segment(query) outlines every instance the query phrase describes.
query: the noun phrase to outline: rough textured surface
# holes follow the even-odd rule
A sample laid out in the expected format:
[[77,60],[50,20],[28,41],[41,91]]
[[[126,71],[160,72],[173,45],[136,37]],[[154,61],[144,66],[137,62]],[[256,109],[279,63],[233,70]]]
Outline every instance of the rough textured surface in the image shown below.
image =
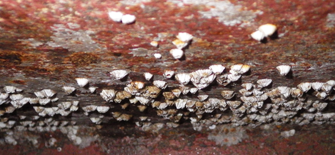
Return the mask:
[[[56,106],[61,102],[79,100],[79,110],[66,117],[57,114],[54,118],[58,121],[75,121],[79,127],[88,133],[92,133],[91,137],[80,137],[86,142],[93,145],[83,150],[77,150],[76,141],[76,137],[69,133],[61,134],[58,127],[56,132],[59,136],[57,145],[62,144],[62,149],[83,152],[88,151],[115,154],[177,153],[218,152],[224,152],[232,154],[244,154],[243,150],[259,152],[255,145],[266,152],[282,154],[294,153],[299,154],[313,154],[312,146],[327,153],[335,147],[331,145],[332,140],[331,125],[319,131],[317,123],[309,126],[282,128],[267,132],[273,136],[261,136],[263,132],[247,128],[248,139],[243,143],[231,146],[227,149],[217,147],[213,141],[207,140],[210,131],[195,132],[189,122],[184,120],[178,129],[159,130],[162,124],[155,124],[154,129],[146,129],[155,133],[144,133],[133,123],[139,120],[138,116],[145,115],[154,123],[168,122],[156,115],[156,110],[150,107],[142,114],[137,106],[131,104],[125,111],[118,103],[108,103],[100,97],[99,93],[104,89],[122,90],[131,81],[142,81],[149,86],[152,82],[144,81],[143,72],[154,73],[154,80],[164,80],[163,74],[165,70],[190,73],[199,69],[205,69],[214,64],[222,64],[228,71],[230,66],[241,63],[249,65],[251,69],[240,81],[226,88],[216,83],[198,93],[207,94],[211,97],[222,98],[219,91],[228,88],[237,92],[241,88],[240,83],[251,82],[255,83],[258,79],[269,78],[273,80],[271,87],[285,86],[296,87],[299,83],[334,80],[335,56],[335,22],[334,13],[335,2],[330,0],[320,1],[283,1],[254,0],[250,1],[180,0],[131,0],[115,1],[85,0],[61,1],[47,0],[42,3],[37,0],[0,0],[0,87],[13,86],[22,89],[25,97],[35,97],[34,92],[44,89],[51,89],[57,92],[59,100],[47,105]],[[168,52],[175,47],[172,43],[179,32],[187,32],[193,35],[193,40],[184,50],[184,57],[176,61]],[[94,125],[81,108],[90,104],[99,105],[108,105],[112,107],[108,114],[103,118],[101,125]],[[279,28],[273,38],[268,38],[264,44],[253,40],[250,36],[259,26],[268,23],[275,24]],[[136,16],[136,22],[128,25],[112,21],[108,16],[108,11],[118,11]],[[36,113],[31,105],[26,105],[12,113],[1,116],[3,123],[5,119],[19,121],[18,115],[34,116]],[[91,94],[87,88],[79,88],[74,78],[83,77],[90,79],[89,86],[97,87],[96,93]],[[131,72],[122,80],[112,80],[109,73],[115,69],[126,69]],[[115,120],[112,112],[120,112],[133,115],[131,122],[120,122]],[[292,70],[289,76],[279,76],[276,67],[283,64],[292,66]],[[277,140],[281,131],[289,130],[297,127],[295,136]],[[68,97],[62,89],[63,86],[73,86],[78,90]],[[57,153],[54,145],[51,149],[35,144],[42,149],[37,152],[42,154],[50,152]],[[170,78],[168,90],[179,87],[179,82]],[[47,141],[52,133],[42,133],[32,137],[40,136],[41,142]],[[335,112],[332,100],[321,100],[329,103],[326,112]],[[20,150],[21,144],[2,149]],[[37,150],[21,149],[28,152],[17,152],[18,154],[33,153]],[[159,48],[150,45],[151,41],[158,41]],[[156,59],[153,53],[161,53],[162,59]],[[286,145],[296,145],[296,150],[288,149]],[[96,135],[100,135],[98,144],[89,143],[97,140]],[[0,108],[4,111],[8,104],[1,104]],[[100,117],[99,113],[91,113],[91,117]],[[187,98],[196,98],[196,95],[189,94]],[[2,133],[3,137],[9,134],[7,130]],[[140,136],[132,135],[133,132],[139,132]],[[203,118],[212,118],[213,116],[209,114]],[[101,142],[105,137],[109,143]],[[175,140],[182,137],[186,140]],[[112,130],[111,135],[105,134]],[[169,145],[167,149],[161,146]],[[120,133],[120,137],[114,137]]]

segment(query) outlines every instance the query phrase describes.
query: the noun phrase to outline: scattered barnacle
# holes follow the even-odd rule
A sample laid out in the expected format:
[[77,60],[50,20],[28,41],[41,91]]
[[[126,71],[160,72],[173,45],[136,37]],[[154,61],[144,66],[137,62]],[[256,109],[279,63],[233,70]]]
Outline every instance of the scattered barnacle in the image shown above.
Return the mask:
[[62,88],[66,95],[71,95],[76,89],[73,87],[67,86],[63,86]]
[[160,80],[157,80],[153,81],[153,84],[159,88],[164,89],[167,87],[167,82]]
[[183,95],[187,95],[189,93],[190,89],[190,88],[185,86],[181,86],[180,89]]
[[159,45],[158,41],[152,41],[151,40],[150,45],[154,47],[158,47]]
[[121,22],[122,16],[123,18],[123,13],[121,12],[113,11],[109,11],[108,14],[109,18],[110,18],[115,22]]
[[146,116],[141,116],[139,117],[140,121],[145,121],[149,118]]
[[307,92],[311,89],[311,83],[307,82],[303,82],[305,83],[301,83],[297,85],[298,88],[302,90],[302,91],[306,93]]
[[223,98],[227,99],[231,99],[235,96],[235,92],[230,90],[224,90],[220,92],[222,93],[221,94]]
[[250,66],[248,65],[240,64],[235,65],[231,66],[231,67],[229,72],[234,75],[241,75],[249,71],[250,70]]
[[266,38],[267,37],[273,35],[276,31],[277,30],[277,26],[272,24],[263,24],[265,25],[261,25],[258,29],[258,31],[262,32]]
[[126,14],[124,15],[123,15],[121,20],[123,24],[131,24],[135,22],[136,18],[134,15]]
[[184,53],[183,50],[179,49],[172,49],[171,48],[170,53],[175,59],[181,59]]
[[111,75],[112,79],[116,80],[120,80],[124,78],[124,77],[128,75],[129,72],[126,70],[115,70],[111,72],[110,73],[110,77]]
[[290,72],[291,68],[289,65],[279,65],[281,66],[277,66],[276,68],[279,72],[281,76],[285,76]]
[[258,41],[260,41],[264,39],[265,37],[264,33],[260,32],[262,31],[256,30],[258,31],[253,32],[250,36],[254,39]]
[[188,42],[192,40],[193,38],[194,37],[190,34],[185,32],[179,32],[177,36],[176,37],[180,40],[186,42]]
[[145,71],[144,76],[147,81],[150,81],[153,76],[154,75],[148,72],[146,72]]
[[72,103],[70,102],[60,102],[62,103],[58,104],[58,107],[61,109],[67,110],[68,109],[72,106]]
[[230,82],[234,82],[239,80],[241,77],[241,75],[235,74],[229,74],[228,73],[227,78]]
[[188,42],[185,42],[179,39],[175,39],[175,40],[171,42],[177,47],[177,49],[182,51],[182,49],[188,45]]
[[331,84],[326,83],[325,82],[322,86],[321,90],[327,93],[330,93],[332,90],[333,86],[329,85]]
[[335,80],[330,80],[325,83],[328,84],[331,86],[335,86]]
[[272,79],[259,79],[261,80],[257,80],[257,83],[260,88],[263,88],[268,86],[272,83]]
[[111,108],[108,106],[97,106],[97,109],[96,110],[100,113],[105,113]]
[[163,75],[165,78],[170,78],[174,75],[174,71],[170,70],[166,70]]
[[13,113],[14,112],[16,108],[13,106],[8,106],[6,107],[5,108],[5,113]]
[[144,112],[146,110],[147,106],[143,105],[139,105],[137,106],[140,112]]
[[212,65],[208,68],[215,74],[217,74],[217,75],[222,73],[225,69],[225,67],[219,64],[217,65]]
[[45,105],[51,102],[51,99],[45,98],[46,99],[41,98],[43,99],[39,99],[39,104],[41,105]]
[[92,94],[95,93],[95,92],[98,87],[91,86],[92,87],[89,87],[90,94],[91,92]]
[[159,53],[155,53],[153,54],[156,59],[161,59],[162,57],[163,56]]
[[284,131],[280,133],[281,136],[285,138],[287,138],[293,136],[295,134],[295,130],[293,128],[292,130]]
[[189,73],[177,73],[175,76],[175,78],[179,83],[183,85],[187,85],[191,79],[191,77]]
[[324,99],[328,96],[326,92],[320,92],[316,91],[315,93],[314,91],[314,94],[317,98],[322,99]]
[[76,78],[77,83],[80,87],[84,87],[88,84],[89,80],[86,78]]
[[101,93],[100,94],[100,95],[104,100],[108,102],[114,99],[115,97],[116,91],[112,89],[103,89]]

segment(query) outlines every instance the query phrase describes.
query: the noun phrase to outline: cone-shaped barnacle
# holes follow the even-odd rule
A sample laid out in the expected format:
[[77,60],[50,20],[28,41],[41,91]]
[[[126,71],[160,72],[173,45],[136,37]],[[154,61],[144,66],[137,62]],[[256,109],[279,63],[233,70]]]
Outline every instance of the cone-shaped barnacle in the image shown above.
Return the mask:
[[65,93],[67,95],[72,95],[70,94],[74,93],[75,90],[77,90],[73,87],[67,86],[63,86],[62,89]]
[[91,119],[92,123],[97,124],[101,124],[102,120],[102,118],[100,117],[90,117],[90,121]]
[[234,82],[239,80],[241,77],[241,75],[235,74],[229,74],[228,73],[227,78],[230,82]]
[[152,108],[158,108],[160,106],[161,102],[159,101],[155,101],[151,103]]
[[199,89],[201,89],[205,88],[211,84],[214,80],[216,77],[216,76],[211,70],[207,69],[202,69],[191,73],[190,76],[191,76],[191,80],[194,86],[195,86]]
[[232,82],[228,79],[228,74],[223,74],[225,75],[221,75],[216,78],[217,83],[221,85],[226,86]]
[[131,84],[133,87],[139,90],[144,88],[145,84],[144,82],[138,81],[132,81]]
[[243,102],[239,101],[228,101],[226,102],[229,106],[230,107],[234,109],[238,108],[241,104]]
[[324,83],[322,86],[321,90],[329,94],[332,90],[333,86],[327,83]]
[[190,89],[189,87],[185,86],[181,86],[180,89],[183,95],[187,95],[189,93]]
[[92,86],[88,88],[91,94],[92,93],[93,94],[94,92],[95,94],[95,92],[98,87],[97,87]]
[[125,91],[118,91],[116,94],[116,96],[114,100],[114,102],[119,103],[123,102],[121,101],[127,98],[130,98],[132,96],[129,92]]
[[[251,83],[243,83],[242,86],[245,90],[249,91],[253,88],[253,84]],[[258,84],[258,81],[257,82]]]
[[126,70],[112,70],[114,71],[110,72],[110,77],[111,75],[112,79],[116,80],[120,80],[127,76],[129,72]]
[[118,121],[129,121],[132,117],[132,115],[128,114],[121,114],[120,116],[115,119]]
[[290,95],[290,88],[285,86],[280,86],[276,88],[280,91],[281,95],[285,98],[288,98]]
[[162,110],[168,107],[168,103],[164,102],[160,103],[159,101],[159,107],[158,105],[157,109]]
[[315,93],[314,91],[314,95],[318,98],[320,99],[324,99],[329,95],[325,92],[322,92],[316,91]]
[[180,40],[186,42],[188,42],[192,40],[193,38],[194,37],[190,34],[185,32],[179,32],[177,36],[176,37]]
[[136,96],[135,98],[143,105],[147,105],[149,103],[150,99],[140,96]]
[[191,79],[191,77],[189,73],[177,73],[175,76],[175,78],[179,83],[183,85],[187,85]]
[[235,92],[230,90],[224,90],[220,92],[222,93],[221,94],[223,98],[227,99],[231,99],[235,96]]
[[201,101],[206,101],[204,100],[208,99],[209,96],[204,94],[202,95],[198,95],[197,98]]
[[287,65],[279,65],[281,66],[277,66],[276,68],[279,72],[281,76],[285,76],[290,72],[291,68],[291,66]]
[[146,110],[147,106],[143,105],[139,105],[137,106],[140,112],[144,112]]
[[177,123],[171,122],[167,122],[166,125],[167,127],[172,128],[176,128],[180,125]]
[[332,86],[335,86],[335,80],[330,80],[326,82],[328,84]]
[[116,94],[116,91],[112,89],[103,89],[101,93],[100,94],[100,95],[104,100],[108,102],[114,99]]
[[129,105],[129,103],[125,103],[121,105],[122,110],[123,109],[126,109]]
[[153,81],[153,84],[159,88],[164,89],[167,87],[167,82],[160,80],[157,80]]
[[157,98],[159,95],[161,91],[162,90],[158,88],[160,87],[153,86],[150,86],[146,87],[146,90],[149,95],[150,98]]
[[175,103],[176,109],[184,109],[186,105],[187,101],[187,99],[177,99]]
[[84,87],[89,83],[89,79],[85,78],[75,78],[77,82],[77,83],[80,87]]
[[182,92],[180,89],[173,89],[172,92],[176,97],[179,97]]
[[46,112],[46,115],[50,116],[54,116],[58,110],[58,107],[48,107],[50,108],[45,108],[44,112]]
[[96,110],[97,108],[97,106],[95,105],[89,105],[81,108],[88,114],[90,112],[92,112]]
[[258,29],[258,31],[262,32],[266,38],[267,37],[268,37],[272,35],[276,32],[277,28],[277,26],[272,24],[263,24],[265,25],[261,25]]
[[8,113],[13,113],[14,112],[16,108],[13,106],[9,106],[5,107],[5,112]]
[[171,92],[163,92],[163,95],[166,100],[173,100],[175,97],[175,95]]
[[190,93],[192,94],[196,94],[198,92],[198,88],[190,88]]
[[313,82],[312,84],[311,82],[311,86],[315,91],[319,91],[322,87],[324,83],[320,82]]
[[39,99],[39,104],[41,105],[45,105],[51,102],[51,99],[47,98],[43,99]]
[[20,89],[17,88],[13,86],[6,86],[3,88],[5,92],[9,94],[17,92],[19,92]]
[[58,106],[61,110],[62,109],[66,110],[70,108],[72,104],[72,102],[60,102],[62,103],[58,104]]
[[312,106],[320,112],[322,111],[327,107],[328,103],[324,102],[315,101]]
[[195,111],[195,107],[196,101],[191,100],[187,100],[186,107],[190,112],[194,112]]
[[46,94],[42,91],[36,91],[38,92],[34,92],[35,96],[39,98],[45,98],[46,96]]
[[97,106],[97,111],[100,113],[105,113],[111,108],[108,106]]
[[259,79],[261,80],[257,80],[258,87],[263,88],[268,86],[272,83],[272,79]]
[[232,74],[236,75],[240,75],[245,73],[249,71],[250,70],[250,66],[249,65],[237,64],[232,66],[231,67],[229,72]]
[[158,47],[159,45],[158,41],[152,41],[151,40],[150,45],[154,47]]
[[185,42],[179,39],[176,39],[171,42],[177,47],[177,49],[183,50],[182,49],[188,45],[188,42]]
[[239,92],[244,96],[250,96],[254,93],[252,91],[248,91],[245,89],[240,89]]
[[166,78],[171,78],[174,74],[175,72],[172,70],[165,70],[163,76]]
[[154,75],[148,72],[146,72],[143,74],[146,80],[149,81],[152,79],[153,76]]
[[135,22],[136,18],[134,15],[126,14],[122,16],[121,20],[123,24],[131,24]]
[[298,88],[302,90],[302,91],[306,93],[307,92],[311,89],[311,83],[307,82],[303,82],[305,83],[299,83],[301,84],[297,85]]
[[304,92],[300,89],[298,88],[291,88],[290,90],[291,96],[295,98],[302,97]]
[[179,49],[172,49],[171,48],[170,53],[173,57],[175,59],[181,59],[184,53],[183,50]]
[[214,74],[218,74],[217,75],[222,73],[225,69],[225,67],[219,64],[215,65],[211,65],[209,68]]
[[50,89],[43,89],[42,91],[45,95],[47,98],[51,98],[56,95],[56,92]]
[[122,12],[114,11],[109,11],[108,14],[109,18],[113,20],[115,22],[121,22],[121,21],[123,14]]
[[264,39],[265,37],[264,33],[258,30],[254,32],[250,35],[253,39],[254,39],[258,41],[260,41]]

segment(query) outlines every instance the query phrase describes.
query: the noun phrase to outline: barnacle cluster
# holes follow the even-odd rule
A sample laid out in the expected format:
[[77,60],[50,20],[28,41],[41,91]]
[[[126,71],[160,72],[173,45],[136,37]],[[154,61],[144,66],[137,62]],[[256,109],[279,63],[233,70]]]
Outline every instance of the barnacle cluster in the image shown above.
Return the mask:
[[[207,68],[196,70],[190,73],[167,70],[161,75],[154,75],[148,72],[140,73],[145,81],[133,80],[127,75],[133,72],[129,70],[117,69],[110,72],[111,81],[117,81],[128,79],[124,86],[100,88],[94,83],[90,83],[94,78],[76,78],[77,85],[64,85],[54,89],[47,88],[31,92],[12,86],[4,86],[0,96],[0,114],[1,118],[0,127],[2,131],[10,131],[14,128],[15,130],[46,131],[61,129],[69,125],[75,125],[77,121],[67,121],[62,117],[80,116],[93,124],[106,125],[120,121],[132,123],[144,131],[158,132],[161,128],[176,128],[181,123],[190,123],[196,131],[212,129],[222,125],[255,127],[264,124],[294,124],[298,125],[334,123],[335,117],[335,112],[328,108],[335,99],[334,87],[335,80],[308,82],[303,82],[295,86],[284,86],[272,87],[273,79],[259,79],[253,82],[243,82],[240,78],[250,71],[250,66],[245,64],[236,64],[226,68],[220,64],[214,64]],[[277,66],[278,74],[285,75],[290,72],[291,67],[287,65]],[[86,103],[80,98],[85,95],[91,96],[92,102]],[[14,139],[9,137],[7,143],[16,144]],[[79,142],[78,138],[72,135],[71,140]],[[135,107],[138,111],[128,110],[129,107]],[[215,136],[210,139],[221,139]],[[22,108],[28,109],[22,112]],[[215,91],[220,93],[210,93]]]

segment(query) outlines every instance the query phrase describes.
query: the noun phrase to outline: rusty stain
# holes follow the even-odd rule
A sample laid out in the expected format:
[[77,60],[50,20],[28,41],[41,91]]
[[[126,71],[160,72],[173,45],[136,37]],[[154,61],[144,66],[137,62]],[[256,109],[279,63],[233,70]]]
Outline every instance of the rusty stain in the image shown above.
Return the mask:
[[76,66],[85,66],[89,65],[93,63],[97,63],[99,59],[100,58],[96,55],[91,53],[80,52],[76,52],[78,53],[75,53],[69,56],[69,60],[72,61],[70,62]]

